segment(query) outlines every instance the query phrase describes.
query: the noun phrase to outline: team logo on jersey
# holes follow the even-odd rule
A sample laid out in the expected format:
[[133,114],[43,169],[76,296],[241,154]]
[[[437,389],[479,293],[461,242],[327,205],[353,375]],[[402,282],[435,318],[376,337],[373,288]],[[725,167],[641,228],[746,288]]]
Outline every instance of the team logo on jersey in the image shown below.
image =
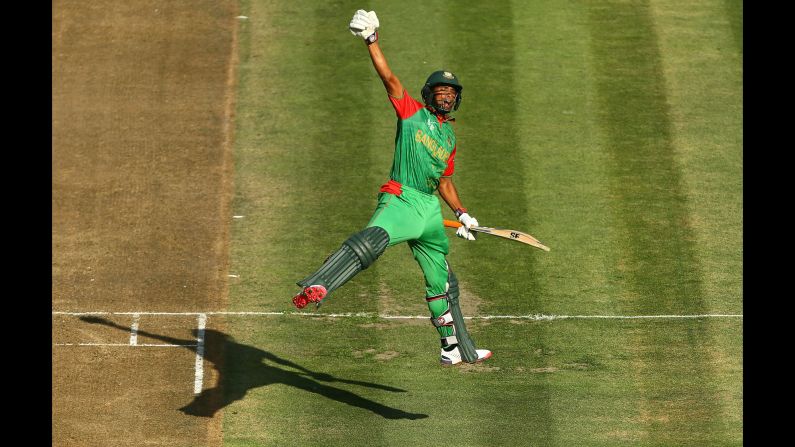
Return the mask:
[[426,122],[426,124],[432,132],[435,132],[436,130],[435,124],[436,126],[436,124],[431,117],[429,117]]
[[436,141],[429,133],[424,133],[422,129],[417,129],[417,131],[414,138],[415,142],[422,144],[429,152],[433,157],[445,162],[449,159],[451,153],[449,149],[444,147],[441,143]]

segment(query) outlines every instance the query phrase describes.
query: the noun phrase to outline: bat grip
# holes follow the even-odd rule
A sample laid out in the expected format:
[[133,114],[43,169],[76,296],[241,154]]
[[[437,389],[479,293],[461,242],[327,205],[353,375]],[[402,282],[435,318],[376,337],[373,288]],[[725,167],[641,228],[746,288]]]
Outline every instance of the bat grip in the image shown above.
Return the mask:
[[445,219],[443,221],[445,227],[453,228],[457,228],[462,226],[462,223],[456,221]]

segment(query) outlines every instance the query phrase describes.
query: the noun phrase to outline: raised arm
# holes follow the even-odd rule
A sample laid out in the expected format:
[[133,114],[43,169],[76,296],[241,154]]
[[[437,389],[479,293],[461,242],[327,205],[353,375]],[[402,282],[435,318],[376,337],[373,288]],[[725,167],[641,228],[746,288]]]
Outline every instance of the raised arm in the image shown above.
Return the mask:
[[397,77],[391,70],[381,49],[379,43],[376,41],[371,44],[368,44],[368,50],[372,61],[375,68],[385,87],[388,94],[397,98],[401,98],[403,94],[403,87],[400,81]]
[[378,42],[378,35],[377,30],[380,25],[379,21],[374,11],[367,12],[361,9],[356,11],[349,25],[350,31],[355,35],[363,38],[368,47],[368,51],[374,66],[385,87],[388,94],[397,98],[401,98],[403,94],[403,87],[399,79],[394,74],[390,68]]

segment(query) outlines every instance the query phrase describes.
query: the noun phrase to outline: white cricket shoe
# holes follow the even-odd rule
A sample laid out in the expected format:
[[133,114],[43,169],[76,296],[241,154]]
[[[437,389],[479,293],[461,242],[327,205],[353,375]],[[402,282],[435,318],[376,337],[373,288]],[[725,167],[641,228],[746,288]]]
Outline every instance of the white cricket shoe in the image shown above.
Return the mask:
[[[460,353],[459,347],[457,345],[453,350],[447,351],[441,348],[441,352],[440,363],[443,365],[454,365],[462,362],[463,360]],[[478,358],[474,363],[478,363],[484,361],[492,356],[492,352],[488,350],[484,349],[476,349],[477,354]]]

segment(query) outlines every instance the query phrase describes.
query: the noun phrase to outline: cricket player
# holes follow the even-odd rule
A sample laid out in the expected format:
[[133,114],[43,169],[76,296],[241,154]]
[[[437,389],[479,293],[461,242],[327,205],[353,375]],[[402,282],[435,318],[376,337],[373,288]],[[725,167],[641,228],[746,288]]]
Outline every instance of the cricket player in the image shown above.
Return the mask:
[[388,65],[378,42],[379,21],[374,11],[357,10],[349,25],[350,31],[366,43],[371,60],[386,89],[397,116],[397,128],[394,157],[389,180],[381,187],[376,208],[366,227],[343,242],[341,248],[332,254],[316,272],[296,283],[303,288],[292,300],[299,309],[311,302],[318,303],[358,273],[367,268],[389,247],[404,242],[408,244],[423,273],[425,281],[425,296],[432,322],[441,338],[440,363],[444,365],[481,362],[493,355],[489,350],[477,349],[466,329],[459,303],[458,281],[446,259],[449,243],[444,227],[440,204],[433,192],[438,191],[439,195],[454,212],[462,226],[455,233],[466,240],[476,240],[470,228],[479,224],[463,207],[452,179],[455,167],[456,138],[450,113],[458,109],[461,101],[462,85],[454,74],[448,71],[436,71],[430,75],[421,90],[422,102],[415,100],[405,89]]

